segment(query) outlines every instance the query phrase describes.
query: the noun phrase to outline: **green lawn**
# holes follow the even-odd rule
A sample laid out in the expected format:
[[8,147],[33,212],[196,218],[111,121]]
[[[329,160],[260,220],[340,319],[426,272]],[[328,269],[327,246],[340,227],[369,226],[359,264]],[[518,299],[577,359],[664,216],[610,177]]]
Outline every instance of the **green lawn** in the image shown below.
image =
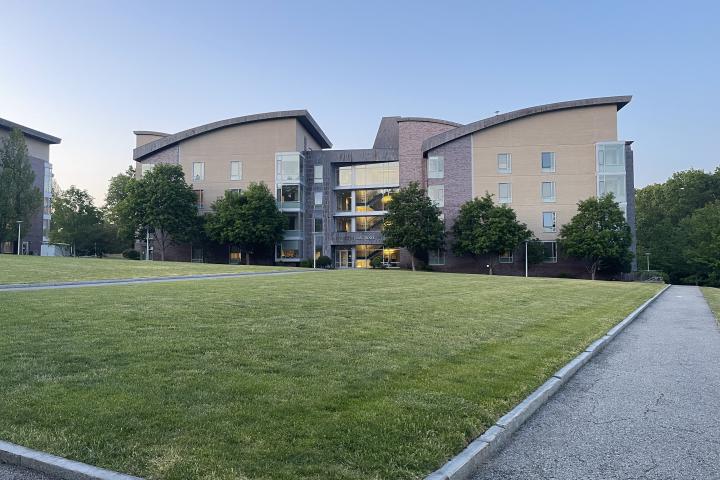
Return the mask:
[[135,261],[120,259],[104,259],[82,258],[26,256],[9,255],[0,255],[0,284],[54,282],[123,278],[188,275],[192,274],[233,273],[250,270],[255,271],[281,270],[285,267],[224,265],[180,262],[155,262]]
[[437,468],[562,366],[662,287],[648,284],[391,271],[332,271],[324,273],[26,292],[0,292],[0,439],[151,479],[418,479]]
[[702,287],[702,291],[705,298],[715,315],[716,319],[720,322],[720,288]]

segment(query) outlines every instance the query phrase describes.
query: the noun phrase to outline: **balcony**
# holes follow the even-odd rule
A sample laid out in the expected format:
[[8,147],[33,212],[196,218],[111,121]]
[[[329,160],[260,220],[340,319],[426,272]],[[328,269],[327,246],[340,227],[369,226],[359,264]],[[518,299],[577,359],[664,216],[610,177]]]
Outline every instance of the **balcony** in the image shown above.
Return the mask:
[[366,231],[362,232],[336,232],[332,234],[331,241],[332,245],[345,245],[368,244],[383,244],[384,238],[381,231]]

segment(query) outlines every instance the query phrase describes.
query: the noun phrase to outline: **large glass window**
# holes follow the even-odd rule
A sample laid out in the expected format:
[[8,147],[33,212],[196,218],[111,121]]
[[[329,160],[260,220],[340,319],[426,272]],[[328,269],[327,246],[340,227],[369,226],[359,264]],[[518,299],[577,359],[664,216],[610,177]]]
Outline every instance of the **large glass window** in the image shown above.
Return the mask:
[[399,166],[398,162],[386,162],[382,163],[375,163],[338,167],[337,185],[342,187],[355,186],[395,185],[399,184]]
[[554,241],[547,241],[543,242],[544,252],[544,257],[543,261],[547,263],[557,263],[557,257],[558,259],[557,250],[557,243]]
[[278,188],[277,197],[280,204],[280,208],[300,208],[300,189],[299,185],[282,185]]
[[348,212],[352,211],[352,191],[340,191],[336,193],[337,206],[337,210],[343,212]]
[[542,216],[543,222],[543,232],[556,232],[556,212],[543,212]]
[[445,265],[446,262],[445,251],[441,249],[436,249],[428,251],[428,264],[432,266],[439,265]]
[[338,167],[338,180],[337,182],[338,186],[351,186],[353,182],[352,177],[352,167],[348,166]]
[[498,183],[498,199],[499,203],[503,203],[504,204],[512,202],[512,192],[510,183]]
[[301,158],[300,154],[297,152],[291,152],[287,153],[280,153],[276,154],[276,178],[279,183],[286,182],[300,182]]
[[542,172],[549,173],[555,172],[555,152],[541,152],[541,168]]
[[605,173],[625,173],[625,154],[624,156],[625,146],[623,142],[610,142],[608,143],[598,144],[598,151],[597,151],[599,171]]
[[242,162],[238,161],[230,161],[230,180],[237,181],[242,180]]
[[427,192],[428,196],[435,205],[439,208],[444,208],[444,185],[429,185]]
[[192,181],[203,181],[205,177],[205,162],[193,162],[192,167]]
[[555,202],[556,198],[555,186],[555,182],[542,182],[541,187],[541,193],[543,202]]
[[297,240],[284,240],[278,244],[277,253],[277,258],[282,259],[300,259],[300,251],[301,241]]
[[356,227],[355,231],[361,232],[366,231],[381,231],[382,229],[384,218],[383,216],[370,216],[366,217],[356,217]]
[[511,173],[511,154],[507,153],[498,153],[497,156],[497,169],[498,173]]
[[142,165],[141,174],[143,177],[152,170],[155,166],[155,164],[144,164],[144,163],[140,165]]
[[341,218],[336,218],[336,231],[339,232],[351,232],[352,230],[352,218],[343,217]]
[[287,226],[286,230],[289,231],[296,231],[300,230],[299,219],[299,215],[296,213],[287,213],[285,215],[287,219]]
[[444,157],[440,156],[432,156],[427,159],[428,171],[428,178],[437,179],[442,179],[444,176]]
[[604,195],[608,193],[612,193],[616,201],[624,202],[626,198],[626,193],[625,182],[626,178],[625,175],[603,175],[599,181],[599,195]]

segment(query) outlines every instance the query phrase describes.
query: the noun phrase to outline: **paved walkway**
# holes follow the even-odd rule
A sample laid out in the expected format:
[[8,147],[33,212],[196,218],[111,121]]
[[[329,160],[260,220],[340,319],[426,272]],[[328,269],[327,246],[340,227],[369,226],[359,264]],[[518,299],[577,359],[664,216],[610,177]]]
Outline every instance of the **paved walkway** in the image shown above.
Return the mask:
[[7,291],[19,291],[74,288],[119,285],[151,283],[214,279],[269,275],[288,275],[312,272],[319,272],[322,270],[299,270],[267,271],[212,274],[187,275],[156,277],[113,279],[91,280],[67,282],[40,283],[20,284],[0,284],[0,292]]
[[499,479],[653,479],[720,479],[720,330],[698,287],[672,286],[602,352],[582,369],[513,436],[506,448],[479,469],[472,480]]
[[0,463],[0,480],[54,480],[53,478],[46,475],[22,468]]

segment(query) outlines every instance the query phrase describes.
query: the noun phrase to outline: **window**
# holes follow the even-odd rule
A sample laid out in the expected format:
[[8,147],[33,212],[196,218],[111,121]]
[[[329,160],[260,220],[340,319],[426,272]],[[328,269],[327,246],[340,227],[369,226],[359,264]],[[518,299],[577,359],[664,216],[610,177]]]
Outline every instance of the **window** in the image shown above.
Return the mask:
[[544,252],[544,257],[543,262],[548,263],[557,263],[557,243],[553,241],[547,241],[543,242]]
[[625,185],[626,179],[625,175],[601,175],[599,182],[599,194],[600,196],[612,193],[616,201],[623,202],[626,200],[626,192]]
[[300,187],[297,185],[283,185],[278,188],[277,195],[278,200],[280,204],[280,208],[300,208]]
[[233,188],[231,189],[227,189],[226,192],[230,192],[236,194],[240,194],[242,190],[239,188]]
[[336,228],[337,232],[351,232],[352,230],[352,219],[350,218],[337,218],[336,221]]
[[541,189],[542,198],[543,202],[555,202],[556,197],[555,186],[555,182],[542,182]]
[[435,205],[439,208],[444,208],[444,185],[430,185],[427,190],[428,196]]
[[388,185],[395,185],[399,184],[399,162],[383,162],[339,167],[337,173],[337,185],[343,187],[351,186]]
[[203,209],[203,190],[193,190],[196,196],[196,205],[199,211]]
[[155,164],[142,164],[142,167],[141,176],[144,176],[143,177],[152,170],[155,166]]
[[432,156],[427,159],[428,165],[428,178],[438,179],[442,179],[444,176],[444,157],[440,156]]
[[499,203],[512,203],[512,198],[511,183],[498,183],[498,195]]
[[321,191],[316,191],[318,192],[314,192],[314,205],[317,206],[321,206],[323,203],[323,192]]
[[204,168],[205,164],[204,162],[193,162],[192,167],[192,181],[203,181],[205,176]]
[[323,183],[323,166],[321,165],[315,165],[314,168],[314,183]]
[[287,226],[286,230],[289,231],[295,231],[299,230],[299,219],[297,214],[285,214],[285,215],[287,219]]
[[508,264],[509,263],[513,263],[514,260],[512,252],[506,252],[499,255],[499,263],[504,263]]
[[356,217],[355,220],[356,227],[355,230],[357,232],[370,231],[382,231],[384,220],[384,216],[371,216],[367,217]]
[[43,214],[46,215],[50,215],[51,213],[51,202],[52,202],[51,198],[45,197],[44,198],[44,203]]
[[497,155],[497,165],[498,173],[511,173],[511,154],[507,153],[501,153]]
[[541,152],[541,168],[542,172],[551,173],[555,172],[555,152]]
[[301,158],[299,153],[295,152],[290,152],[288,153],[280,153],[276,154],[276,179],[278,183],[287,182],[299,182],[300,180]]
[[323,232],[323,222],[322,218],[315,218],[314,221],[314,232]]
[[346,212],[350,212],[352,209],[352,192],[348,191],[341,191],[336,193],[337,209],[339,211]]
[[199,263],[203,263],[204,261],[204,253],[202,248],[197,246],[192,245],[191,248],[191,262]]
[[338,183],[337,181],[338,186],[352,186],[352,167],[348,166],[343,167],[339,167],[338,170]]
[[543,232],[556,232],[556,212],[543,212]]
[[230,161],[230,180],[237,181],[242,179],[242,162],[238,161]]
[[278,244],[277,258],[282,259],[298,259],[300,256],[300,240],[285,240]]
[[445,265],[446,262],[445,251],[441,249],[437,249],[428,251],[428,265]]

